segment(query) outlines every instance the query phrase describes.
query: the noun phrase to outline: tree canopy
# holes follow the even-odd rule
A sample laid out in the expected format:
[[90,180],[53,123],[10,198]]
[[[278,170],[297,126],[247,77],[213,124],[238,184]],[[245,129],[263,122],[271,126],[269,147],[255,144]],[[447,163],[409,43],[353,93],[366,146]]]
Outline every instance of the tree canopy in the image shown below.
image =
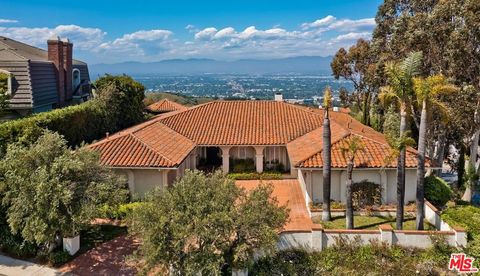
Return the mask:
[[140,253],[147,263],[146,269],[159,266],[165,269],[171,268],[182,275],[200,272],[209,274],[230,273],[232,268],[243,268],[251,259],[256,250],[273,250],[277,241],[278,231],[286,222],[288,215],[286,208],[278,205],[277,200],[272,197],[272,185],[262,184],[248,192],[236,185],[234,181],[226,178],[220,171],[208,176],[198,171],[187,171],[184,177],[176,181],[174,185],[165,190],[156,189],[148,195],[142,208],[136,208],[130,218],[130,231],[140,237],[143,241],[140,247]]
[[117,204],[126,200],[128,191],[125,187],[125,180],[99,164],[99,156],[90,150],[83,148],[73,152],[67,147],[66,142],[59,134],[46,131],[36,142],[29,146],[16,143],[8,146],[6,154],[0,162],[0,195],[2,199],[1,203],[5,209],[8,224],[13,234],[19,233],[26,240],[41,245],[51,246],[58,237],[75,235],[94,218],[99,206],[106,204]]

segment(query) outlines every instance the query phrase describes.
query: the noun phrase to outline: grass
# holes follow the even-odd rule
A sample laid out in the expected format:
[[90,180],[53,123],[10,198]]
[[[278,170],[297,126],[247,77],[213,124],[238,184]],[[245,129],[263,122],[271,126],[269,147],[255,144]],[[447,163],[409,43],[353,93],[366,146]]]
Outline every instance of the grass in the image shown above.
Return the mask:
[[[378,227],[383,224],[390,224],[396,230],[395,221],[395,217],[371,216],[362,216],[358,215],[354,217],[354,229],[374,230],[378,230]],[[331,222],[322,222],[320,217],[313,217],[313,222],[322,224],[325,229],[345,229],[346,221],[345,216],[338,216],[332,218]],[[405,217],[403,226],[403,230],[415,230],[415,217]],[[434,226],[427,222],[424,223],[425,230],[435,230]]]

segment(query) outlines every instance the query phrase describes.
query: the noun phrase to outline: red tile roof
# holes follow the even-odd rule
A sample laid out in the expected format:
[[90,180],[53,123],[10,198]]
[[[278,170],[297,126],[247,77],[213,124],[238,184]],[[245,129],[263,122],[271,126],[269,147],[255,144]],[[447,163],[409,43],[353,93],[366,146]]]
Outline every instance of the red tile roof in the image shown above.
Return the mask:
[[[364,146],[364,150],[357,153],[355,160],[355,167],[360,168],[369,168],[396,167],[397,165],[396,158],[393,158],[391,152],[390,147],[386,144],[355,134],[349,134],[349,135],[336,141],[337,142],[332,143],[332,168],[347,168],[347,161],[342,153],[342,149],[347,148],[349,140],[354,136],[360,137],[361,141]],[[305,168],[319,168],[323,166],[322,151],[320,150],[319,152],[297,164],[298,167]],[[416,154],[410,150],[406,155],[406,167],[413,168],[417,166]],[[431,165],[428,159],[425,166],[429,166]]]
[[156,121],[151,121],[126,130],[91,145],[89,147],[100,152],[102,163],[111,167],[175,167],[179,165],[195,147],[194,142],[170,129],[166,126]]
[[150,105],[146,107],[147,110],[156,113],[164,113],[173,111],[184,110],[188,108],[178,103],[171,101],[167,99],[163,99]]
[[[91,146],[101,152],[102,163],[115,167],[177,167],[196,145],[286,145],[291,164],[297,167],[310,168],[320,168],[323,164],[321,159],[322,139],[323,110],[308,108],[283,102],[269,101],[216,101],[160,115],[146,122],[120,132]],[[390,152],[385,137],[371,128],[362,124],[345,113],[331,111],[331,118],[333,167],[341,168],[347,166],[341,154],[341,149],[348,137],[354,134],[361,137],[368,149],[357,166],[372,167],[385,167],[384,159]],[[407,167],[416,167],[415,149],[409,148],[407,155]],[[386,167],[395,167],[394,162]],[[431,165],[427,160],[427,166]]]
[[216,101],[194,107],[174,115],[165,117],[161,122],[200,145],[276,145],[285,144],[321,126],[322,122],[321,116],[302,108],[287,103],[272,101]]
[[[272,196],[277,198],[279,205],[284,206],[286,205],[290,211],[290,215],[289,220],[281,232],[311,232],[313,224],[309,214],[299,182],[295,179],[286,179],[284,180],[264,180],[263,183],[271,183],[273,186],[273,191]],[[248,191],[252,190],[260,184],[262,180],[244,180],[240,181],[236,181],[236,185],[244,188]]]

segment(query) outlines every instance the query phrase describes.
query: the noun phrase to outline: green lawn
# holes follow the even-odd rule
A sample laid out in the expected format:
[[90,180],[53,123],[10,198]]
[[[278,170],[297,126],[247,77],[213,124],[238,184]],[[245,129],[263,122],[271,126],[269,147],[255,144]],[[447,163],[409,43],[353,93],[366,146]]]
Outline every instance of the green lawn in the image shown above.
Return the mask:
[[[354,225],[355,229],[360,229],[377,230],[380,225],[385,224],[390,224],[395,230],[395,217],[369,216],[360,216],[356,215],[358,216],[354,216]],[[345,229],[345,216],[332,217],[332,221],[328,222],[322,222],[320,216],[312,218],[313,222],[322,224],[325,229]],[[406,217],[403,226],[404,230],[415,230],[415,217]],[[435,230],[435,227],[427,222],[424,223],[425,230]]]

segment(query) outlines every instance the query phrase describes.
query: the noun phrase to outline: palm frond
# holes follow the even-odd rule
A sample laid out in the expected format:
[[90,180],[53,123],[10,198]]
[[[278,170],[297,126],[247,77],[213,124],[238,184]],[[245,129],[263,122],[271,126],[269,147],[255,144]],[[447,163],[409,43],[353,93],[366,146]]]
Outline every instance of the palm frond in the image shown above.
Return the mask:
[[324,97],[323,95],[324,101],[323,100],[324,108],[327,109],[331,107],[332,99],[332,91],[330,87],[331,86],[327,86],[324,91]]
[[400,69],[403,75],[407,78],[411,78],[420,74],[421,70],[423,56],[422,52],[412,52],[406,57],[400,65]]

